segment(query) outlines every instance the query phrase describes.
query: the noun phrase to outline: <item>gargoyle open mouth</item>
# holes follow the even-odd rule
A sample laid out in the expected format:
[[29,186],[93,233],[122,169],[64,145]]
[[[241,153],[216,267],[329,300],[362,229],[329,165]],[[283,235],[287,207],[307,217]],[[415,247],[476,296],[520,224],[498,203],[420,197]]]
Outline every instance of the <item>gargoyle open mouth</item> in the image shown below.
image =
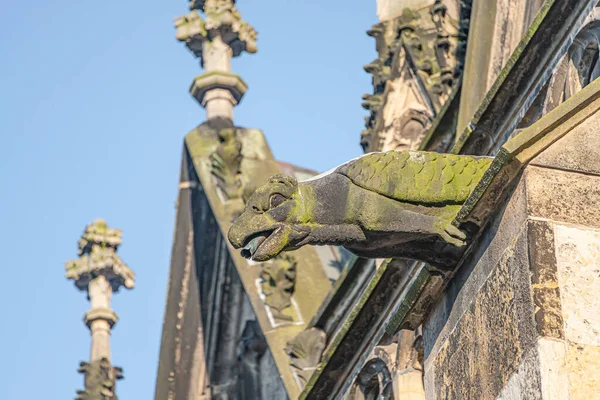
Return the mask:
[[247,259],[252,259],[254,255],[260,247],[269,237],[276,229],[272,229],[270,230],[258,232],[254,234],[249,236],[245,241],[245,245],[241,251],[242,256]]

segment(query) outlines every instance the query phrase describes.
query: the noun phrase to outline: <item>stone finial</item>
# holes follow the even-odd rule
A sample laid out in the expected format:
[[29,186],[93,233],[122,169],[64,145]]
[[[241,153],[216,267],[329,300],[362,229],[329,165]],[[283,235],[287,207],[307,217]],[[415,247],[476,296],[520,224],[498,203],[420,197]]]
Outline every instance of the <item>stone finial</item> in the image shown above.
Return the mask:
[[122,230],[109,228],[105,220],[99,219],[87,226],[78,243],[78,251],[79,259],[69,261],[65,263],[66,277],[75,281],[75,285],[78,289],[87,291],[91,281],[101,275],[106,278],[115,293],[122,285],[129,289],[134,287],[135,274],[120,258],[116,253],[118,247],[121,243]]
[[204,20],[196,10],[175,19],[176,39],[185,43],[189,50],[193,52],[196,57],[202,57],[203,42],[207,39],[207,33]]
[[[208,0],[200,2],[194,2],[193,11],[175,19],[176,37],[179,41],[183,41],[196,57],[203,59],[204,43],[213,41],[218,37],[231,48],[233,58],[239,56],[242,52],[255,53],[257,49],[256,44],[257,34],[253,27],[241,19],[241,15],[235,7],[233,0]],[[205,14],[205,20],[201,17],[197,10],[199,7]]]

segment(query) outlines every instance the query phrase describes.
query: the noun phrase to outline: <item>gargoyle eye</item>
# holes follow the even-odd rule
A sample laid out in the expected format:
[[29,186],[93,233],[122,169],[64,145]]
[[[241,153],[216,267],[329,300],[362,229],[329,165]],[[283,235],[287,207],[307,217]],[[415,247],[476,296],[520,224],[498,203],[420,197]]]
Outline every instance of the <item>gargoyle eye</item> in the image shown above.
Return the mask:
[[270,207],[272,208],[276,207],[280,205],[287,200],[284,196],[278,193],[277,193],[270,195]]

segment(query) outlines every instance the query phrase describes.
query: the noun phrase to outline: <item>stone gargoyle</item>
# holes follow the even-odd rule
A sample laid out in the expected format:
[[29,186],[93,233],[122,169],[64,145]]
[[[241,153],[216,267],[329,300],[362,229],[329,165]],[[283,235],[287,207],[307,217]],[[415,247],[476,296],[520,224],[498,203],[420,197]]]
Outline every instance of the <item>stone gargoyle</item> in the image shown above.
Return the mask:
[[492,158],[486,158],[418,151],[391,151],[384,153],[370,153],[343,164],[328,172],[298,183],[294,178],[278,175],[271,178],[268,183],[256,190],[249,199],[243,212],[230,228],[227,238],[235,248],[243,248],[242,255],[256,261],[266,261],[285,251],[297,249],[305,245],[341,245],[360,257],[375,258],[394,257],[416,259],[435,265],[448,265],[448,252],[460,253],[465,245],[466,234],[453,225],[452,221],[491,163]]

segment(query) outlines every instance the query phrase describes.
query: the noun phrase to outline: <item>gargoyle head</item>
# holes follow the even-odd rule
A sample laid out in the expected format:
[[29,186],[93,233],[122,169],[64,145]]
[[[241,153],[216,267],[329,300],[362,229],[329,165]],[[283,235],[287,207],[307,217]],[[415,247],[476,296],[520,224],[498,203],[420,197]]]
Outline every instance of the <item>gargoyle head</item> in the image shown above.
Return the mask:
[[281,175],[277,175],[270,178],[269,182],[256,190],[249,198],[244,211],[233,224],[228,233],[228,239],[235,248],[243,248],[242,256],[257,261],[265,261],[274,257],[283,251],[298,248],[298,244],[309,235],[309,226],[303,225],[301,216],[304,212],[304,206],[298,188],[298,183],[294,178]]

